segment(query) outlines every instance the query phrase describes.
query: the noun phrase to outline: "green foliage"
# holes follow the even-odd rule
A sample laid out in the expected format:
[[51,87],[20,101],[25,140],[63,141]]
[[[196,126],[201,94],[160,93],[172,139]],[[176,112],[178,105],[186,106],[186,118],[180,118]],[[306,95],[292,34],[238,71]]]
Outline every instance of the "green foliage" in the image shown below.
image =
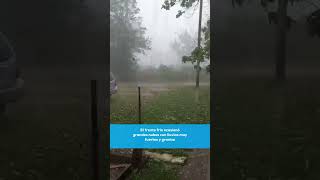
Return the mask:
[[206,54],[205,50],[201,47],[196,47],[192,52],[190,56],[183,56],[182,60],[184,64],[185,63],[190,62],[193,64],[197,62],[197,61],[202,62],[204,61],[205,54]]
[[[190,56],[183,56],[182,58],[182,62],[184,63],[188,63],[196,64],[194,67],[196,70],[197,66],[196,62],[200,62],[200,64],[204,62],[205,62],[205,60],[210,58],[210,20],[208,20],[206,25],[202,30],[203,36],[204,34],[204,39],[203,46],[197,47],[192,51]],[[210,66],[207,66],[206,71],[208,72]],[[198,67],[201,69],[201,66]]]
[[[191,55],[185,55],[190,53],[188,52],[184,52],[184,55],[182,57],[182,62],[185,63],[189,63],[187,62],[194,64],[197,62],[201,63],[210,58],[210,19],[206,22],[206,26],[202,29],[202,32],[204,36],[204,40],[203,47],[202,46],[194,48],[191,52]],[[162,6],[163,9],[170,10],[170,8],[174,6],[178,3],[184,10],[179,10],[177,15],[176,16],[177,18],[181,16],[185,11],[185,10],[190,8],[191,7],[196,3],[200,1],[198,0],[165,0],[163,5]],[[189,44],[190,45],[192,43],[186,43],[185,39],[186,39],[186,37],[185,33],[179,36],[180,42],[180,43],[176,41],[172,44],[172,47],[179,53],[183,52],[183,50],[186,50],[185,48],[182,47],[186,45],[184,44]],[[197,64],[193,68],[197,69]],[[198,67],[199,68],[201,69],[201,66]],[[208,67],[207,70],[209,69]]]
[[138,16],[140,10],[137,6],[136,0],[111,0],[110,5],[110,38],[111,68],[114,73],[118,75],[120,79],[125,80],[130,80],[134,77],[133,75],[137,68],[137,60],[136,53],[143,53],[150,48],[150,40],[146,36],[146,28],[142,26],[142,18]]
[[179,169],[180,171],[181,166],[170,163],[168,163],[160,161],[151,160],[146,163],[146,167],[145,167],[137,174],[132,177],[133,180],[151,180],[149,179],[156,180],[177,180],[179,179],[178,175]]
[[202,30],[204,34],[204,49],[203,47],[205,54],[205,58],[209,59],[210,57],[210,18],[207,22],[206,26],[205,26]]
[[162,4],[162,9],[171,10],[169,9],[177,4],[178,4],[185,10],[179,10],[176,16],[176,18],[178,18],[183,14],[184,14],[186,9],[188,9],[194,5],[194,3],[196,3],[200,1],[198,0],[165,0],[163,6]]
[[209,53],[205,48],[201,47],[196,47],[192,52],[190,56],[183,56],[182,58],[182,62],[185,63],[189,63],[187,62],[194,64],[194,69],[200,68],[198,69],[202,70],[201,66],[200,64],[199,67],[198,68],[197,62],[199,62],[199,64],[203,63],[204,62],[206,61],[206,57],[207,57]]

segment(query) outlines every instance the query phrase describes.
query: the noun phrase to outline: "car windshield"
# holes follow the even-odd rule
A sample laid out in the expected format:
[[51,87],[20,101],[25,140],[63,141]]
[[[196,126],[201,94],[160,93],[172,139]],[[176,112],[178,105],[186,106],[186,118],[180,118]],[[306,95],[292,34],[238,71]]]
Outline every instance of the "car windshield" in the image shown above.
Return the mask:
[[5,61],[13,55],[13,53],[9,45],[7,38],[1,33],[0,34],[0,62]]

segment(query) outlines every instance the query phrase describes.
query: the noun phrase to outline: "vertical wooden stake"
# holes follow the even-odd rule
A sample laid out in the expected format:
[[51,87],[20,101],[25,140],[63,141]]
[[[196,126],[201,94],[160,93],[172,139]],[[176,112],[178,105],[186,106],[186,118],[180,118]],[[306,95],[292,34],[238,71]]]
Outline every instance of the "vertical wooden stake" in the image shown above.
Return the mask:
[[[132,160],[132,165],[137,168],[138,167],[141,165],[142,161],[143,149],[133,149]],[[140,84],[138,87],[138,106],[139,124],[142,124],[141,113],[141,97]]]
[[139,85],[138,87],[138,101],[139,105],[138,103],[139,113],[139,124],[142,124],[141,115],[141,93],[140,89],[141,89]]

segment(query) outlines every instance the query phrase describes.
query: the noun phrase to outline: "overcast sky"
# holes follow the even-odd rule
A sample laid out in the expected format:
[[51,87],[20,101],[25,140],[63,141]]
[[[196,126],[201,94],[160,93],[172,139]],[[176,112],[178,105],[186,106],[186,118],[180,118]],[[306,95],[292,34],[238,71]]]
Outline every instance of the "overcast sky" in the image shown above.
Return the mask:
[[[193,7],[189,10],[179,18],[176,18],[176,15],[179,9],[182,9],[178,6],[174,7],[168,11],[160,8],[165,0],[137,0],[140,11],[140,15],[143,20],[143,24],[147,29],[147,35],[151,40],[151,50],[147,51],[146,55],[140,55],[139,57],[140,59],[139,64],[143,66],[148,65],[157,66],[161,64],[170,65],[177,65],[181,64],[181,59],[176,57],[175,53],[170,48],[170,43],[174,40],[177,35],[185,30],[187,30],[191,33],[196,35],[198,28],[199,7],[198,5],[195,11]],[[204,5],[203,12],[204,18],[209,17],[210,9],[209,0],[204,0]]]

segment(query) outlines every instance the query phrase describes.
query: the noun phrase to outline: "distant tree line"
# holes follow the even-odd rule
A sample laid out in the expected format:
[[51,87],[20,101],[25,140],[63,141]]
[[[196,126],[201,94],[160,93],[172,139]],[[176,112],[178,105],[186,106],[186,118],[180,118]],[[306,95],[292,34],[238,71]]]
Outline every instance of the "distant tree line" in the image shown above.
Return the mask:
[[[137,71],[137,77],[139,81],[148,82],[165,82],[163,83],[172,82],[194,82],[195,78],[195,73],[194,69],[192,65],[185,65],[177,67],[171,66],[169,66],[161,64],[160,66],[156,67],[152,66],[148,67],[139,68],[139,71]],[[203,82],[208,82],[210,79],[210,74],[205,72],[205,71],[200,72],[200,76]]]

